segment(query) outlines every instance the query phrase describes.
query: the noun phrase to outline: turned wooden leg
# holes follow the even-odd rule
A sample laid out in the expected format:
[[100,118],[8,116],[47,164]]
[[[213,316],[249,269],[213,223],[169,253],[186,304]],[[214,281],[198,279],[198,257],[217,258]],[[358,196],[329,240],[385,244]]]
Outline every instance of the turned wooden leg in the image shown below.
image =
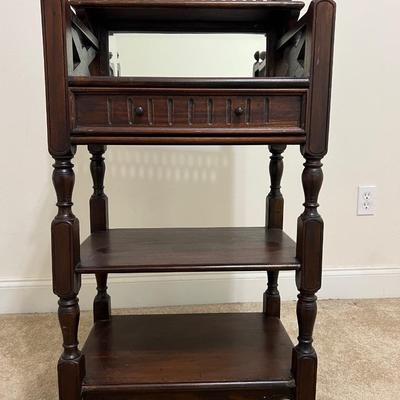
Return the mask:
[[286,150],[286,145],[270,145],[269,149],[271,153],[269,166],[270,182],[270,191],[266,199],[266,227],[269,229],[283,229],[283,221],[284,199],[281,190],[281,183],[284,165],[282,153]]
[[85,365],[83,356],[78,348],[78,330],[80,314],[79,306],[77,296],[70,299],[61,298],[59,302],[59,309],[58,313],[60,325],[63,336],[63,344],[64,350],[58,363],[59,400],[81,400],[81,387],[82,381],[85,375]]
[[97,293],[94,300],[93,307],[93,312],[94,322],[102,320],[106,320],[110,319],[111,315],[111,299],[107,292],[107,281],[108,277],[107,273],[100,274],[96,274],[97,289]]
[[268,271],[267,274],[268,278],[267,289],[264,293],[263,300],[263,311],[267,316],[280,318],[280,313],[281,303],[280,294],[278,289],[278,285],[279,271]]
[[[93,181],[93,193],[90,199],[90,217],[91,233],[108,230],[108,199],[104,192],[104,188],[105,164],[103,155],[106,150],[106,146],[102,145],[89,145],[87,150],[92,154],[90,168]],[[96,274],[97,288],[97,294],[94,300],[93,309],[94,317],[94,321],[105,320],[110,319],[111,313],[111,299],[107,292],[107,273]]]
[[[281,182],[283,171],[283,158],[282,154],[287,147],[284,145],[270,145],[269,149],[271,153],[269,169],[270,177],[270,191],[266,199],[266,229],[283,229],[283,218],[284,200],[281,191]],[[264,293],[263,302],[263,309],[265,314],[272,317],[276,317],[280,318],[280,308],[281,304],[280,295],[278,289],[278,285],[279,271],[268,271],[268,284],[267,289]]]
[[80,257],[79,222],[72,212],[72,194],[74,183],[73,165],[71,161],[74,154],[74,148],[69,155],[55,159],[53,181],[57,196],[58,213],[52,223],[52,248],[53,282],[54,293],[59,296],[59,320],[62,332],[64,350],[58,363],[59,395],[59,400],[81,400],[81,386],[85,371],[84,357],[79,350],[77,337],[79,321],[79,308],[77,296],[81,285],[80,275],[75,273],[75,268],[79,261]]
[[318,197],[323,179],[321,158],[310,158],[306,156],[305,168],[302,175],[302,181],[305,194],[304,213],[298,218],[297,239],[297,256],[301,263],[301,268],[296,274],[296,284],[299,291],[297,307],[297,315],[299,331],[298,343],[293,352],[293,361],[292,368],[296,383],[296,400],[314,400],[316,396],[317,355],[313,347],[313,332],[317,311],[317,298],[315,294],[321,288],[322,258],[323,232],[323,221],[317,210],[318,206]]

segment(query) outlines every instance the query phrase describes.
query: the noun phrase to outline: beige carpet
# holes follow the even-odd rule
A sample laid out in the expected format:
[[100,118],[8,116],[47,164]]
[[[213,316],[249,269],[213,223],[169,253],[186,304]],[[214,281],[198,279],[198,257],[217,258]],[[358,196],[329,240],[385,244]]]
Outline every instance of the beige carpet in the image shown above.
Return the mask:
[[[400,393],[400,299],[389,300],[319,301],[319,311],[315,333],[315,346],[319,355],[318,400],[397,400]],[[35,315],[14,315],[0,316],[0,400],[56,400],[57,396],[55,367],[60,351],[60,335],[56,314],[39,314]],[[227,305],[157,308],[118,311],[120,313],[170,313],[256,311],[260,310],[260,304],[232,304]],[[282,319],[293,340],[296,336],[295,302],[283,303]],[[81,343],[85,338],[91,326],[91,313],[83,312],[80,333]]]

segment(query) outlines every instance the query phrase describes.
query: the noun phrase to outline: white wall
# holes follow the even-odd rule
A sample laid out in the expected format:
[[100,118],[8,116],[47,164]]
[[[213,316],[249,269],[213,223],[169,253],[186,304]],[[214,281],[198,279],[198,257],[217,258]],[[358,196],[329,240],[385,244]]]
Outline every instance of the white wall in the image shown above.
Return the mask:
[[[325,180],[320,199],[320,211],[326,221],[323,297],[369,297],[400,296],[400,213],[397,208],[400,195],[398,156],[400,145],[399,116],[400,62],[398,39],[400,32],[397,16],[400,12],[400,3],[394,0],[338,0],[337,28],[332,109],[330,152],[324,161]],[[0,226],[0,312],[42,311],[55,309],[57,299],[51,294],[49,230],[50,222],[55,213],[55,198],[51,183],[51,159],[47,154],[40,10],[39,0],[19,0],[2,4],[3,19],[0,25],[0,49],[2,56],[0,80],[1,102],[2,153],[0,159],[1,196],[0,206],[3,213]],[[264,218],[264,199],[267,192],[267,153],[265,147],[195,147],[173,148],[151,147],[114,147],[107,152],[108,170],[106,185],[110,200],[111,225],[123,227],[184,226],[243,226],[262,225]],[[111,287],[115,306],[120,306],[258,300],[265,284],[263,274],[206,274],[200,278],[190,274],[112,278]],[[286,206],[285,229],[294,238],[296,219],[302,208],[303,195],[300,183],[300,167],[302,160],[296,147],[286,151],[286,166],[283,183]],[[88,234],[88,200],[91,190],[87,151],[81,147],[75,160],[77,176],[74,211],[80,218],[82,239]],[[358,184],[377,184],[379,195],[377,213],[372,217],[356,217],[356,194]],[[282,291],[286,299],[295,295],[292,275],[283,274]],[[93,282],[90,278],[82,293],[82,306],[89,306],[94,290]],[[18,24],[12,16],[17,14]]]

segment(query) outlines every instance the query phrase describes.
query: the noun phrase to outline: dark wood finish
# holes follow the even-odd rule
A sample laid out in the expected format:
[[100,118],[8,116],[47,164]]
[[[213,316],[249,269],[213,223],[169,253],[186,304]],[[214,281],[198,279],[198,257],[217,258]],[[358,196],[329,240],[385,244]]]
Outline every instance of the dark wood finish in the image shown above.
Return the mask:
[[270,187],[270,191],[266,199],[266,227],[269,229],[283,229],[283,223],[284,199],[281,190],[281,181],[283,173],[283,158],[282,153],[286,150],[286,145],[270,145],[269,149],[271,153],[269,169],[270,179],[271,183]]
[[307,16],[309,20],[307,35],[308,37],[306,54],[307,60],[306,68],[309,68],[309,73],[311,84],[311,94],[307,104],[307,112],[308,118],[306,122],[307,141],[302,150],[304,155],[308,155],[312,157],[322,157],[327,153],[328,147],[328,143],[332,71],[332,67],[334,36],[336,8],[334,0],[314,0],[311,4]]
[[107,10],[114,7],[122,8],[143,7],[153,8],[158,7],[173,8],[179,8],[183,6],[186,8],[224,8],[229,9],[236,8],[240,8],[244,9],[249,8],[265,8],[284,9],[284,8],[301,10],[304,6],[304,2],[296,0],[267,0],[245,1],[240,2],[233,0],[69,0],[69,2],[73,7],[77,7],[81,6],[86,7],[96,7]]
[[[90,199],[90,219],[91,231],[92,233],[97,232],[106,231],[109,225],[108,218],[108,199],[104,192],[104,186],[105,166],[103,154],[105,153],[107,147],[99,145],[91,145],[87,148],[92,155],[90,168],[93,181],[93,193]],[[107,292],[107,273],[102,273],[100,274],[96,274],[97,288],[97,294],[94,300],[93,308],[94,320],[95,322],[101,320],[109,320],[111,313],[111,299]]]
[[279,271],[268,271],[267,274],[268,281],[267,285],[267,289],[264,293],[263,298],[263,310],[266,315],[273,317],[280,318],[281,301],[280,294],[278,289],[278,285]]
[[73,165],[71,161],[74,153],[74,148],[69,155],[62,158],[56,158],[54,164],[53,181],[57,196],[58,213],[54,219],[51,226],[52,248],[53,280],[53,291],[60,298],[59,303],[58,315],[63,338],[63,344],[64,350],[58,362],[59,400],[80,400],[81,384],[85,371],[84,358],[78,348],[77,334],[79,321],[79,307],[77,295],[81,284],[80,276],[74,272],[79,259],[79,222],[72,212],[72,194],[74,183]]
[[70,151],[69,106],[68,108],[67,85],[68,68],[67,63],[68,56],[66,52],[69,27],[67,23],[66,14],[69,10],[69,6],[65,2],[58,0],[41,0],[44,49],[46,82],[47,112],[48,136],[48,145],[49,151],[52,156],[60,156],[67,155]]
[[85,374],[85,360],[78,347],[79,342],[77,337],[80,314],[78,300],[76,296],[71,299],[60,298],[58,314],[59,321],[63,336],[63,344],[64,350],[58,362],[58,374],[59,396],[59,400],[81,400],[81,395],[82,381]]
[[300,148],[306,160],[302,177],[305,196],[304,211],[298,220],[297,235],[297,255],[302,265],[301,272],[296,273],[296,283],[299,291],[297,307],[297,314],[299,329],[298,344],[293,351],[292,369],[296,380],[296,400],[314,400],[316,396],[317,364],[317,355],[312,344],[313,340],[312,335],[317,312],[316,298],[315,293],[321,288],[323,236],[323,221],[317,210],[319,192],[321,188],[323,177],[321,160],[327,151],[329,124],[330,95],[335,14],[335,2],[331,0],[314,0],[306,17],[308,18],[307,35],[309,39],[306,45],[306,70],[308,66],[311,79],[311,95],[308,102],[308,119],[306,123],[307,137],[306,144]]
[[260,394],[270,393],[271,389],[281,396],[292,394],[293,379],[290,371],[292,344],[278,318],[267,318],[263,313],[243,313],[239,314],[148,315],[144,316],[124,316],[112,317],[111,321],[96,323],[83,349],[87,364],[87,372],[83,386],[84,397],[90,399],[120,391],[133,396],[151,390],[153,398],[158,398],[158,393],[168,392],[173,396],[180,392],[199,391],[205,393],[200,398],[206,398],[207,392],[222,390],[228,393],[232,390],[258,390]]
[[136,272],[229,271],[289,269],[294,270],[300,267],[295,256],[295,244],[285,233],[277,229],[266,230],[262,227],[254,228],[185,228],[111,229],[107,231],[93,233],[84,241],[81,247],[81,263],[77,268],[77,272],[81,273],[106,272]]
[[102,396],[99,398],[96,391],[85,391],[83,394],[85,400],[173,400],[282,400],[286,400],[290,398],[290,394],[284,395],[279,394],[284,392],[291,393],[290,387],[283,390],[278,385],[272,386],[259,390],[253,390],[246,387],[244,389],[240,388],[235,388],[231,390],[203,390],[199,385],[195,391],[185,391],[185,389],[178,391],[166,391],[164,388],[162,392],[159,391],[144,389],[143,392],[135,392],[132,396],[132,391],[119,387],[114,387],[106,391],[102,390]]
[[[64,400],[130,400],[315,400],[317,356],[312,344],[313,329],[317,311],[316,294],[321,285],[323,222],[317,210],[322,178],[321,160],[327,152],[335,11],[333,0],[313,0],[307,13],[298,21],[303,3],[299,1],[261,0],[249,1],[215,0],[42,0],[49,152],[55,160],[53,180],[57,195],[58,213],[52,224],[53,291],[59,298],[59,316],[64,349],[58,364],[59,399]],[[272,154],[270,164],[271,190],[267,198],[266,226],[261,228],[151,229],[109,230],[107,199],[103,187],[105,168],[103,155],[107,144],[193,144],[268,144]],[[264,314],[186,316],[111,317],[106,277],[109,272],[241,271],[260,270],[268,272],[268,287],[264,297]],[[245,32],[266,34],[265,46],[256,57],[255,78],[110,78],[109,53],[109,31],[133,32]],[[304,213],[298,218],[297,245],[283,233],[283,198],[279,188],[283,170],[282,153],[288,144],[298,144],[306,161],[302,178],[305,196]],[[90,201],[91,235],[80,245],[78,220],[72,212],[73,168],[74,145],[89,145],[94,191]],[[280,309],[278,274],[281,269],[296,270],[296,282],[299,292],[297,310],[299,333],[297,346],[293,348],[279,321]],[[83,272],[96,274],[98,292],[94,302],[95,325],[81,354],[78,343],[79,308],[78,297]]]
[[[226,131],[221,131],[221,136],[207,136],[205,135],[200,137],[196,136],[141,136],[86,136],[76,135],[71,138],[71,143],[78,145],[96,144],[115,145],[251,145],[280,144],[304,144],[307,139],[303,136],[236,136],[226,136],[222,133]],[[187,135],[192,131],[188,130]],[[213,133],[215,134],[215,129]]]
[[[271,153],[269,169],[271,183],[270,187],[270,191],[266,199],[266,229],[283,229],[283,212],[284,200],[281,191],[281,182],[283,171],[283,159],[282,154],[287,147],[284,145],[268,146]],[[279,271],[268,271],[268,286],[263,298],[263,310],[268,316],[280,318],[280,295],[278,289],[278,285]]]
[[97,290],[97,294],[95,297],[93,304],[93,316],[95,322],[102,320],[108,320],[111,315],[111,298],[107,292],[108,286],[107,288],[108,273],[95,273],[97,286],[96,288]]
[[74,274],[74,269],[79,260],[80,241],[79,236],[79,221],[72,212],[72,195],[75,179],[71,160],[74,154],[70,154],[68,157],[55,159],[53,175],[53,183],[56,191],[58,212],[52,223],[51,229],[52,235],[53,284],[55,293],[60,297],[66,298],[70,298],[78,294],[80,287],[80,278]]
[[108,30],[104,28],[101,24],[98,24],[97,30],[98,32],[100,51],[99,49],[98,57],[99,73],[93,75],[101,75],[105,76],[110,75],[110,67],[109,44],[109,34]]
[[153,1],[132,0],[122,1],[88,1],[74,0],[69,3],[77,9],[84,8],[95,19],[101,19],[110,31],[126,31],[177,32],[181,31],[200,32],[261,32],[265,30],[269,23],[290,17],[297,18],[305,3],[298,1],[221,1],[210,1],[206,0],[194,1],[157,0]]
[[88,149],[92,156],[91,158],[90,169],[93,181],[93,193],[90,199],[90,224],[92,233],[107,230],[109,226],[108,209],[108,198],[104,191],[104,180],[106,168],[103,156],[106,150],[106,146],[100,145],[89,145]]
[[71,98],[72,104],[72,120],[73,134],[98,136],[105,135],[169,135],[217,135],[219,131],[225,134],[252,135],[304,135],[304,116],[306,92],[275,89],[271,91],[236,91],[196,89],[180,89],[146,90],[100,89],[79,88],[73,90]]
[[84,77],[72,76],[68,78],[70,87],[107,88],[126,88],[130,89],[135,88],[184,88],[197,89],[202,88],[211,89],[209,88],[222,89],[281,89],[309,89],[310,82],[308,78],[301,78],[295,79],[288,77],[260,77],[256,79],[252,78],[194,78],[188,78],[184,77],[178,78],[152,77],[120,77],[102,76]]
[[297,307],[297,314],[299,329],[298,343],[293,352],[293,371],[296,381],[296,400],[302,400],[315,399],[316,391],[317,356],[312,344],[313,340],[312,335],[317,312],[316,298],[315,293],[321,288],[323,233],[323,221],[317,210],[319,192],[323,181],[322,165],[319,159],[306,159],[305,166],[302,176],[302,181],[305,195],[304,212],[298,219],[297,236],[297,256],[301,260],[302,268],[296,275],[296,284],[299,291]]
[[[133,80],[129,78],[96,78],[94,82],[83,78],[69,79],[74,86],[71,90],[72,123],[72,142],[78,144],[96,143],[101,144],[127,143],[138,144],[259,144],[283,142],[293,144],[304,143],[305,136],[304,125],[308,80],[295,81],[288,79],[260,80],[260,85],[266,89],[256,88],[254,82],[248,79],[227,80],[223,79],[176,79],[174,88],[170,86],[175,82],[170,79],[150,79]],[[137,107],[143,108],[143,114],[138,116],[134,114]],[[237,116],[234,111],[241,106],[244,114]],[[140,85],[133,90],[128,87]],[[214,89],[206,89],[207,85]],[[156,89],[158,85],[164,89]],[[296,88],[288,89],[292,85]]]
[[[304,125],[308,80],[275,79],[254,81],[250,79],[166,79],[96,78],[92,79],[78,78],[70,78],[71,91],[73,143],[80,144],[96,143],[101,144],[129,143],[136,144],[266,144],[283,142],[290,144],[304,144],[305,136]],[[254,111],[238,116],[233,111],[240,106],[245,110],[252,107]],[[145,113],[139,117],[135,115],[136,101]],[[136,86],[134,92],[131,86]]]

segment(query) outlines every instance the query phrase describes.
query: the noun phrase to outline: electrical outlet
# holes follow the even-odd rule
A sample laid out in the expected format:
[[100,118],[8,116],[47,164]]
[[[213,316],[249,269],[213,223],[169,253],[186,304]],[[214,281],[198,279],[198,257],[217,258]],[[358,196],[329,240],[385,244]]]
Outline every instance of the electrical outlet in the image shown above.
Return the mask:
[[374,215],[376,211],[376,186],[358,186],[358,198],[357,215]]

